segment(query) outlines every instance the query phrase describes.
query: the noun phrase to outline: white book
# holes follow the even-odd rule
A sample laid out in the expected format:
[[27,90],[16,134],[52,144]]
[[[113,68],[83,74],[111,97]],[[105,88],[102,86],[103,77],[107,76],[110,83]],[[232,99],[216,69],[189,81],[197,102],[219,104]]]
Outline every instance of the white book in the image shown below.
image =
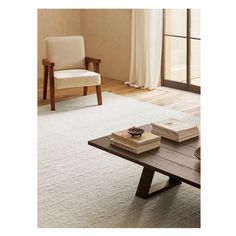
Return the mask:
[[157,131],[164,134],[166,133],[167,135],[170,134],[174,134],[178,136],[184,135],[195,132],[199,132],[197,125],[195,125],[189,124],[185,122],[174,118],[171,118],[169,119],[153,123],[151,123],[152,127]]
[[157,131],[154,129],[153,128],[151,132],[156,135],[159,135],[165,138],[179,142],[181,142],[192,138],[197,137],[199,136],[199,132],[191,132],[191,133],[179,136],[173,133],[171,134],[162,133],[158,131]]

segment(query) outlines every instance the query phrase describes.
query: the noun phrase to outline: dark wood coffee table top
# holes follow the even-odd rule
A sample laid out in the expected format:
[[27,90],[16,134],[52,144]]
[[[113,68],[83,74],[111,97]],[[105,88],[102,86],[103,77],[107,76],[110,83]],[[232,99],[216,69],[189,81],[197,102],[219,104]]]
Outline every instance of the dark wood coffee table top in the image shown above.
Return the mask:
[[[88,144],[95,147],[123,158],[138,164],[152,171],[156,171],[168,176],[172,179],[190,184],[191,185],[200,188],[200,160],[197,159],[194,154],[195,150],[200,146],[200,141],[198,137],[179,143],[163,138],[162,137],[161,143],[161,147],[141,154],[135,154],[114,146],[110,145],[111,134],[94,140],[89,141]],[[151,125],[145,125],[140,127],[150,132],[151,128]]]

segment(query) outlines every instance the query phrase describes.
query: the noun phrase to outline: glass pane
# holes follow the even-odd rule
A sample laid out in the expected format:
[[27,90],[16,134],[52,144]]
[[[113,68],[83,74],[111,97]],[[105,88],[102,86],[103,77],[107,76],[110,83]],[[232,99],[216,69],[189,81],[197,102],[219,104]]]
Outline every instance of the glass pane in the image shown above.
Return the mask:
[[200,9],[191,9],[191,37],[201,38],[200,37]]
[[200,86],[200,40],[193,40],[195,39],[191,40],[191,84],[195,85]]
[[186,83],[186,39],[173,37],[165,36],[165,79],[179,82]]
[[165,18],[166,22],[165,23],[165,33],[168,34],[183,36],[186,36],[186,32],[187,32],[186,28],[187,26],[186,21],[187,23],[186,14],[186,9],[166,9],[166,13]]

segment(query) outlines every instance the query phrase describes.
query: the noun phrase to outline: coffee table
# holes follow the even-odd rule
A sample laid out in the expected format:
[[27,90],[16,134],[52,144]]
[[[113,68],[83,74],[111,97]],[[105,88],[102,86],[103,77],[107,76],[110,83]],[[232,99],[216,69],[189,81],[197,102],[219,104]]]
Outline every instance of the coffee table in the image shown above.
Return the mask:
[[[183,182],[198,188],[200,188],[200,160],[196,159],[194,152],[196,148],[200,146],[200,142],[199,137],[195,138],[179,143],[163,138],[162,138],[160,147],[138,155],[114,146],[110,145],[111,134],[100,138],[89,141],[88,144],[102,150],[143,166],[143,170],[140,179],[136,192],[136,196],[146,199],[153,195],[161,192],[177,185],[181,184]],[[153,177],[155,172],[158,172],[165,175],[170,178],[166,181],[157,183],[153,185],[152,184]],[[145,125],[140,127],[145,130],[150,131],[151,129],[151,125]]]

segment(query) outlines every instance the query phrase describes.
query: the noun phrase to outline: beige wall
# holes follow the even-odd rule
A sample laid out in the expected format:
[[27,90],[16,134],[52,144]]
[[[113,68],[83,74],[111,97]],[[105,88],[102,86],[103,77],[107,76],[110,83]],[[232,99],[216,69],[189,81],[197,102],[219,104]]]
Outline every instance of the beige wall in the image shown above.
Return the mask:
[[127,9],[102,9],[54,10],[42,9],[38,11],[38,55],[39,77],[42,77],[42,71],[41,60],[45,53],[45,47],[44,38],[49,36],[66,35],[83,35],[85,38],[85,45],[86,55],[102,59],[101,72],[103,76],[117,79],[127,81],[129,77],[130,57],[131,26],[131,10]]
[[131,10],[125,9],[113,9],[95,10],[88,9],[90,10],[82,10],[82,20],[83,30],[82,30],[85,40],[86,54],[93,57],[97,57],[102,59],[102,76],[113,78],[124,81],[127,81],[129,77],[130,64],[131,36]]
[[44,39],[47,37],[52,36],[79,35],[82,33],[81,26],[81,10],[73,9],[39,9],[38,12],[38,74],[39,78],[43,76],[43,70],[41,62],[43,60],[41,59],[45,57],[45,43]]

